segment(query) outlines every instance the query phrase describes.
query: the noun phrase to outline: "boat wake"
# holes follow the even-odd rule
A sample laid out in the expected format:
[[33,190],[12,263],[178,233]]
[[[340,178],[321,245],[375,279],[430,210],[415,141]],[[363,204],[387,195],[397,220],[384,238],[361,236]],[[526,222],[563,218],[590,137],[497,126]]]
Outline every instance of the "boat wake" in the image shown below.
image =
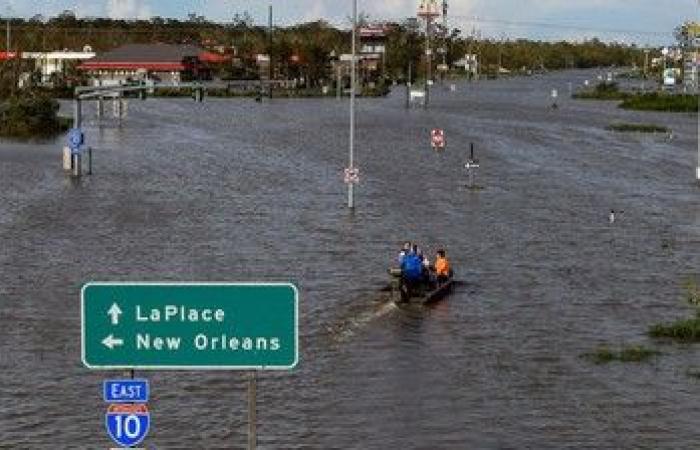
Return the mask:
[[334,341],[339,342],[344,342],[350,339],[354,336],[370,323],[383,317],[399,309],[392,299],[387,296],[382,298],[380,302],[371,309],[352,313],[347,317],[335,325],[327,327],[327,331]]

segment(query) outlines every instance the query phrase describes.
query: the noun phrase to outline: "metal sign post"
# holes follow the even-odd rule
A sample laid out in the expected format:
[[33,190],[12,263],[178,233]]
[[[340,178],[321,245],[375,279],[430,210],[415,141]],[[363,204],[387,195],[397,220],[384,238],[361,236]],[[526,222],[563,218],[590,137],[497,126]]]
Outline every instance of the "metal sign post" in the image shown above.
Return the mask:
[[250,371],[248,379],[248,450],[255,450],[257,443],[257,433],[256,429],[257,425],[257,371]]
[[474,144],[470,142],[470,155],[465,166],[468,172],[468,188],[473,189],[476,187],[475,182],[476,175],[476,171],[479,167],[479,161],[475,158],[474,153]]

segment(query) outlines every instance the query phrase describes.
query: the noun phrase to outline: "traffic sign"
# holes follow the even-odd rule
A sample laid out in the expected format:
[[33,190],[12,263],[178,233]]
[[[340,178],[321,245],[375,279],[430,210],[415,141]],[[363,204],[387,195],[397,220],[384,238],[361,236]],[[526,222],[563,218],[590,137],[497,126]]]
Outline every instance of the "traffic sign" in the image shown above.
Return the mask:
[[68,136],[68,141],[69,147],[73,153],[77,153],[84,142],[84,135],[81,129],[77,128],[74,128],[69,131]]
[[116,444],[125,447],[132,447],[141,443],[145,438],[148,432],[150,424],[150,416],[147,405],[143,404],[112,404],[108,408],[105,418],[105,422],[108,434]]
[[433,129],[431,132],[431,144],[434,149],[441,149],[445,147],[445,143],[444,132],[442,129]]
[[346,168],[344,171],[344,180],[345,184],[358,184],[359,182],[359,168],[353,167],[351,168]]
[[82,360],[85,366],[92,369],[173,369],[194,370],[223,369],[244,370],[267,369],[292,369],[298,363],[298,291],[294,285],[286,283],[87,283],[81,290]]
[[122,380],[105,380],[103,383],[103,397],[105,402],[110,403],[144,403],[148,402],[149,394],[149,385],[148,380],[142,379],[126,379]]

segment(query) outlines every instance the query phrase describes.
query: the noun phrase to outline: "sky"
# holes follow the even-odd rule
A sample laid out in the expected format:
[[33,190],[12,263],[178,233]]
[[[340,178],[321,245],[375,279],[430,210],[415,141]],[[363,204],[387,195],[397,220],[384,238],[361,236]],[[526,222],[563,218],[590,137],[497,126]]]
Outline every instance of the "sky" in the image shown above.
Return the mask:
[[[698,19],[698,0],[449,0],[449,22],[451,27],[461,29],[464,34],[479,33],[484,37],[499,38],[526,38],[552,40],[556,39],[579,40],[595,37],[608,41],[621,41],[627,43],[662,45],[672,43],[672,28],[687,20]],[[352,0],[0,0],[0,17],[6,15],[29,17],[39,14],[48,17],[67,9],[73,10],[79,17],[92,16],[119,18],[149,18],[153,16],[184,18],[192,12],[218,22],[230,21],[235,14],[247,12],[259,23],[266,23],[268,5],[273,4],[276,25],[283,25],[322,18],[335,25],[347,27],[352,8]],[[358,8],[372,19],[399,19],[415,15],[419,0],[358,0]]]

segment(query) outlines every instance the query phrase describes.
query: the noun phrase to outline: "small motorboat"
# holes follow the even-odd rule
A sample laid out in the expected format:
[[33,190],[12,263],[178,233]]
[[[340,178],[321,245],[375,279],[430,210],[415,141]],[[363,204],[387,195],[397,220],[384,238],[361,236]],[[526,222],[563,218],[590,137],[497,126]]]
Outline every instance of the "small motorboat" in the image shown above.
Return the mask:
[[427,282],[413,284],[405,283],[401,277],[402,273],[400,268],[392,268],[388,270],[392,278],[390,285],[392,300],[397,303],[419,303],[426,304],[440,300],[448,294],[452,292],[454,284],[454,273],[450,270],[450,276],[446,281],[440,282],[434,280]]

